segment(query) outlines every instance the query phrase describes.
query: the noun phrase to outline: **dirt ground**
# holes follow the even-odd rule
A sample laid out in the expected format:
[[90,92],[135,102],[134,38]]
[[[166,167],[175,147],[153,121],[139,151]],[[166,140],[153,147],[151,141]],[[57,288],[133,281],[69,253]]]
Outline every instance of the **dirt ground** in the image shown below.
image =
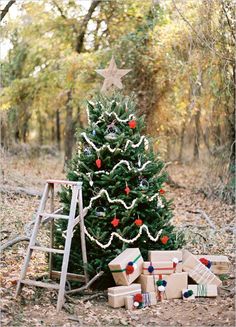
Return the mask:
[[[219,290],[218,298],[198,298],[192,302],[184,302],[180,300],[164,301],[156,306],[134,311],[127,311],[123,308],[119,309],[113,309],[108,306],[105,294],[101,294],[93,299],[89,299],[89,294],[76,298],[77,304],[67,301],[65,309],[58,314],[55,310],[57,295],[54,291],[24,287],[21,297],[14,299],[16,285],[23,259],[27,246],[27,242],[21,242],[5,250],[1,256],[1,326],[15,326],[19,327],[38,326],[72,327],[77,326],[160,326],[235,326],[234,293],[235,277],[233,273],[234,269],[234,261],[233,236],[231,227],[234,216],[234,206],[225,204],[217,199],[208,199],[200,190],[208,178],[201,166],[182,166],[173,164],[169,169],[173,180],[184,187],[178,188],[168,188],[167,196],[174,199],[174,222],[179,229],[184,229],[187,241],[186,248],[196,254],[224,254],[228,256],[232,264],[230,273],[224,276],[223,286]],[[56,157],[46,156],[39,159],[27,159],[10,156],[3,154],[1,161],[2,170],[1,183],[4,187],[23,187],[41,191],[46,178],[63,178],[63,160],[60,156]],[[3,243],[18,235],[22,235],[24,225],[32,219],[39,202],[39,198],[10,193],[2,193],[1,202],[1,239]],[[29,271],[29,276],[38,276],[46,271],[47,267],[44,254],[36,254],[33,258]],[[202,211],[209,217],[210,223],[200,214],[195,212]]]

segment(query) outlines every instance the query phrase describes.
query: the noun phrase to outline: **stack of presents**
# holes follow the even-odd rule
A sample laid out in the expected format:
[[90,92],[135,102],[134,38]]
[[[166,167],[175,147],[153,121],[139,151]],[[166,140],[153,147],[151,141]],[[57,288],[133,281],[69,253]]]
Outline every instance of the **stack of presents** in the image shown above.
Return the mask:
[[117,286],[108,289],[108,302],[111,307],[116,308],[124,306],[128,309],[137,309],[157,304],[158,301],[174,299],[182,299],[186,301],[192,300],[196,297],[217,297],[217,287],[222,284],[221,280],[216,276],[216,273],[220,274],[228,272],[229,266],[228,258],[224,256],[195,256],[186,250],[166,251],[149,251],[148,256],[149,261],[145,262],[138,248],[128,248],[108,264]]

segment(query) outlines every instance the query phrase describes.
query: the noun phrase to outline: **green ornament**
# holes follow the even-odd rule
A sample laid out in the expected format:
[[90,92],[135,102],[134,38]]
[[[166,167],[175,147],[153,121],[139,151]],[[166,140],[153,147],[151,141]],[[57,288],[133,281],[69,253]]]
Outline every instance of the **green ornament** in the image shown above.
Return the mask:
[[162,284],[162,280],[158,280],[156,283],[157,286],[161,286]]

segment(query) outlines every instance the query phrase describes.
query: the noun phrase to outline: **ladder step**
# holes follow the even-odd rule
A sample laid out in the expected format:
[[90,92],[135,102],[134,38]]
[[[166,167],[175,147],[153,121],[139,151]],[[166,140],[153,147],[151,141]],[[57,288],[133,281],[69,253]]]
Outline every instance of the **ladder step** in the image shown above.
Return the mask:
[[69,181],[65,180],[54,180],[51,179],[47,180],[47,183],[52,184],[60,184],[71,185],[75,185],[82,186],[82,182]]
[[49,217],[56,219],[69,219],[69,216],[68,215],[64,215],[49,213],[44,213],[40,214],[40,216],[48,218],[51,218]]
[[32,251],[33,250],[37,250],[45,252],[52,253],[64,254],[64,250],[51,248],[45,247],[35,246],[31,246]]
[[43,282],[31,280],[21,280],[21,283],[32,286],[42,287],[44,288],[55,289],[59,289],[59,284],[55,284]]
[[[85,282],[85,280],[86,280],[84,275],[77,274],[71,273],[67,273],[66,278],[68,280],[74,281],[78,281]],[[58,280],[61,276],[61,272],[59,271],[52,270],[51,274],[51,278],[56,278],[54,279],[58,278]]]

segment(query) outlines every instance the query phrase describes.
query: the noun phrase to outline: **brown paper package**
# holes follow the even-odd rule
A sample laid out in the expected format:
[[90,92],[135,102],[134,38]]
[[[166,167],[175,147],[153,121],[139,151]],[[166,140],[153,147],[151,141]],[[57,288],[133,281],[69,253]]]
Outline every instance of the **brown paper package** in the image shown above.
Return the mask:
[[127,296],[134,295],[138,293],[141,293],[141,285],[139,284],[131,284],[133,285],[125,286],[117,286],[109,288],[108,289],[108,303],[111,307],[116,308],[121,307],[125,305],[125,297]]
[[[137,248],[128,248],[119,255],[108,264],[109,267],[111,271],[116,284],[117,285],[122,285],[127,286],[131,284],[134,280],[138,278],[138,276],[142,273],[143,259],[141,255],[140,250]],[[125,270],[128,263],[132,261],[133,262],[139,256],[138,260],[134,263],[134,267],[136,267],[133,273],[129,274],[127,274]],[[124,270],[121,272],[112,272],[119,270]]]

